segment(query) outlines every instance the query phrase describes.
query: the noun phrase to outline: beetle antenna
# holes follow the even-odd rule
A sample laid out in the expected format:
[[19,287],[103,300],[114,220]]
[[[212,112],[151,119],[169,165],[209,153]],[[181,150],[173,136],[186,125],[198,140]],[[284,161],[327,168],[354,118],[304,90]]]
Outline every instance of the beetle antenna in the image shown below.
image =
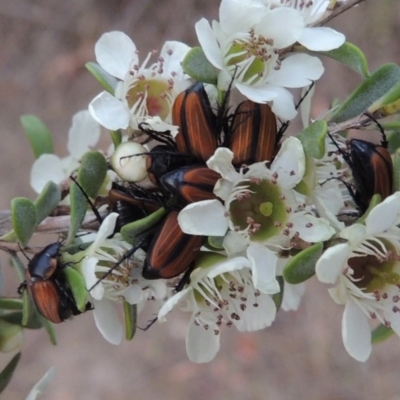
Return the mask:
[[[283,122],[279,130],[278,131],[276,138],[276,143],[278,144],[281,140],[284,134],[288,128],[291,122],[292,121],[288,120],[284,122]],[[315,85],[315,81],[311,81],[311,83],[306,91],[301,97],[297,104],[295,106],[295,110],[297,110],[308,95],[314,86]]]
[[138,326],[136,326],[137,328],[143,331],[147,331],[158,319],[158,317],[153,318],[155,319],[150,320],[150,321],[146,327],[144,328],[142,328]]
[[367,112],[365,113],[364,114],[374,122],[378,128],[382,136],[381,142],[381,146],[385,148],[388,148],[388,142],[386,134],[383,127],[372,114],[371,114]]
[[146,239],[142,239],[138,244],[134,246],[124,254],[118,262],[117,262],[94,284],[92,286],[88,291],[90,292],[103,280],[108,276],[120,265],[126,260],[130,258],[144,243]]
[[150,138],[172,147],[176,149],[176,145],[175,142],[172,138],[171,132],[169,130],[161,132],[162,131],[156,131],[152,129],[151,130],[151,125],[145,122],[141,122],[138,126],[141,131],[147,134]]
[[26,254],[21,246],[19,242],[18,241],[18,246],[20,250],[25,257],[28,261],[29,263],[31,260]]
[[86,199],[93,212],[96,217],[96,218],[100,225],[103,221],[102,216],[101,218],[100,214],[94,205],[92,201],[82,187],[75,178],[71,175],[70,178],[77,186],[80,190]]

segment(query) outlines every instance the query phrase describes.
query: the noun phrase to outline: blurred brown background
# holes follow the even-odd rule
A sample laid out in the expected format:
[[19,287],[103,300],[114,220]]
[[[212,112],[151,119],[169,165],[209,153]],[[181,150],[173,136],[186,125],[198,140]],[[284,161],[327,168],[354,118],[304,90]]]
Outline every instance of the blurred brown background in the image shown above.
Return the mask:
[[[214,361],[205,365],[190,364],[185,353],[186,315],[171,316],[166,324],[153,326],[148,332],[138,331],[134,340],[117,347],[108,344],[96,330],[92,315],[88,313],[56,327],[59,346],[51,346],[44,331],[28,331],[21,361],[11,383],[3,395],[4,399],[24,399],[30,389],[51,366],[56,366],[56,376],[41,399],[82,399],[90,400],[123,399],[277,399],[335,400],[340,399],[400,399],[399,367],[400,363],[400,339],[394,338],[376,346],[369,361],[365,365],[352,360],[343,348],[340,337],[342,308],[333,304],[326,290],[314,280],[308,283],[308,290],[298,312],[280,313],[271,328],[252,334],[242,334],[225,328],[221,336],[221,350]],[[151,49],[160,49],[165,40],[181,40],[192,46],[197,44],[193,24],[203,16],[209,19],[217,18],[219,1],[201,0],[128,1],[82,0],[57,1],[43,0],[2,0],[0,10],[0,121],[1,127],[0,188],[0,209],[8,209],[10,200],[16,196],[35,197],[29,185],[30,168],[34,159],[18,120],[21,114],[36,114],[46,122],[54,136],[56,151],[59,155],[66,155],[66,141],[72,115],[81,109],[100,91],[100,87],[84,68],[84,63],[94,59],[93,45],[103,32],[119,29],[130,35],[144,56]],[[386,62],[400,63],[400,2],[396,0],[369,0],[365,4],[336,19],[332,25],[346,34],[349,40],[363,49],[369,61],[371,70]],[[314,115],[321,113],[335,97],[341,99],[361,81],[358,75],[324,59],[328,72],[317,85]],[[16,295],[16,284],[5,281],[4,294]],[[5,354],[0,356],[0,367],[9,359]]]

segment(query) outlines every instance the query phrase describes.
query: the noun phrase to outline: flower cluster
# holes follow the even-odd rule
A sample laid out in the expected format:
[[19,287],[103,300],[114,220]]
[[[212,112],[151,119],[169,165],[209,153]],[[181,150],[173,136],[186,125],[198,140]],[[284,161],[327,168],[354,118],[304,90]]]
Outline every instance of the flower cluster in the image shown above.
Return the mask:
[[[219,349],[222,330],[236,327],[240,332],[261,330],[272,325],[279,310],[297,310],[305,290],[304,282],[315,274],[320,282],[335,285],[329,292],[336,303],[344,306],[342,333],[345,348],[354,359],[365,362],[371,352],[371,320],[400,335],[400,196],[397,165],[393,163],[382,127],[370,111],[382,97],[382,90],[364,111],[354,117],[352,101],[313,122],[308,115],[314,85],[324,72],[320,51],[336,59],[353,60],[343,34],[318,25],[330,11],[330,1],[256,0],[221,0],[218,21],[199,20],[195,27],[200,47],[192,48],[180,42],[166,41],[155,61],[153,51],[140,63],[135,44],[122,32],[104,33],[95,45],[96,62],[91,71],[105,89],[91,101],[87,110],[74,115],[68,143],[69,156],[63,159],[51,154],[42,154],[32,166],[31,185],[41,195],[32,207],[37,214],[31,226],[25,229],[29,219],[14,212],[14,231],[0,239],[6,241],[20,240],[23,244],[40,222],[62,204],[71,221],[64,241],[52,247],[53,253],[41,251],[30,261],[21,290],[26,288],[42,317],[57,323],[91,309],[99,332],[112,344],[120,344],[125,333],[116,305],[124,305],[126,337],[133,336],[136,313],[151,301],[156,322],[165,322],[170,312],[179,309],[190,314],[186,338],[187,355],[192,362],[203,363],[213,360]],[[363,128],[375,124],[383,137],[379,144],[359,139],[345,140],[340,134],[350,128]],[[112,145],[108,151],[92,151],[99,139],[101,126],[111,131]],[[298,135],[286,135],[286,129],[301,105],[304,128]],[[8,347],[19,346],[21,332],[12,325]],[[235,92],[243,99],[236,107],[230,102]],[[295,101],[291,89],[302,89],[300,101]],[[85,215],[89,203],[92,211]]]

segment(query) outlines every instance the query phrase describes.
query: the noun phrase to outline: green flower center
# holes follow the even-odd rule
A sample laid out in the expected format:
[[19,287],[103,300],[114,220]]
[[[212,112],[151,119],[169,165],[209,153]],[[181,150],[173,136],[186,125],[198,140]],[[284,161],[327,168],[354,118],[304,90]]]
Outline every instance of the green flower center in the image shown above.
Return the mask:
[[246,230],[252,241],[262,241],[281,233],[285,228],[288,218],[289,211],[285,199],[285,198],[277,184],[267,180],[259,180],[252,182],[242,181],[237,186],[247,186],[246,189],[240,190],[236,193],[235,198],[230,204],[229,210],[231,219],[237,230]]
[[135,109],[144,108],[146,109],[146,113],[150,116],[159,116],[162,120],[166,119],[170,112],[171,105],[170,96],[170,86],[166,80],[146,79],[140,80],[139,78],[127,93],[126,98],[129,108],[135,107]]
[[[374,255],[368,255],[361,257],[354,257],[349,259],[348,264],[354,271],[353,276],[355,285],[367,292],[372,292],[381,291],[385,289],[387,285],[396,285],[400,284],[400,275],[397,271],[397,253],[394,247],[389,242],[382,241],[385,247],[384,249],[379,246],[379,251],[384,254],[386,254],[386,259],[384,260]],[[375,242],[370,245],[376,248],[378,246]]]
[[268,61],[274,61],[274,65],[277,57],[273,50],[273,40],[266,38],[262,35],[256,36],[254,31],[250,31],[250,37],[246,40],[235,40],[228,49],[225,55],[226,63],[228,67],[234,67],[238,66],[242,67],[236,72],[241,81],[254,84],[261,80],[264,75],[268,72]]

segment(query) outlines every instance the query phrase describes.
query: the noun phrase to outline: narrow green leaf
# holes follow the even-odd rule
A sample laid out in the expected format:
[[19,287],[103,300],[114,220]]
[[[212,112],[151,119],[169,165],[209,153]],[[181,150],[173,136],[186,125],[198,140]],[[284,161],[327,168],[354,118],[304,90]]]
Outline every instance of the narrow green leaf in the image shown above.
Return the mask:
[[116,130],[118,131],[110,131],[111,138],[115,149],[122,143],[122,134],[121,130]]
[[50,132],[47,126],[37,117],[33,115],[24,115],[20,117],[22,125],[26,133],[31,146],[35,157],[38,158],[43,154],[52,154],[54,153],[52,140]]
[[399,191],[400,189],[400,154],[396,153],[397,154],[394,154],[392,158],[393,160],[394,173],[393,176],[393,187],[394,191]]
[[135,334],[136,330],[137,311],[137,307],[135,303],[132,305],[125,301],[124,300],[124,305],[125,327],[125,332],[126,340],[130,341],[131,340],[132,340]]
[[20,359],[21,355],[21,353],[17,353],[7,365],[0,374],[0,394],[2,393],[11,380],[11,379]]
[[324,156],[325,152],[325,140],[327,132],[328,127],[326,121],[320,120],[314,122],[298,134],[297,138],[301,141],[306,155],[313,158],[320,159]]
[[54,327],[52,323],[45,318],[41,316],[40,315],[42,325],[45,329],[49,336],[49,337],[51,344],[56,345],[57,345],[56,335]]
[[133,246],[137,245],[145,238],[152,233],[155,227],[161,220],[165,215],[167,211],[163,208],[161,208],[148,216],[137,221],[127,224],[122,227],[120,232],[123,239],[127,242]]
[[87,69],[103,87],[105,90],[112,94],[114,94],[115,90],[116,87],[118,82],[116,78],[107,73],[97,62],[89,62],[84,65]]
[[345,42],[342,46],[337,49],[325,52],[309,52],[316,54],[326,56],[342,63],[351,69],[365,77],[368,77],[369,73],[367,60],[364,54],[358,47],[351,43]]
[[399,112],[400,108],[400,80],[383,96],[377,101],[368,108],[368,112],[372,113],[376,112],[384,116],[392,115]]
[[198,81],[215,85],[217,85],[218,79],[218,72],[216,68],[209,62],[204,53],[201,47],[194,47],[188,52],[183,61],[182,66],[185,73],[195,80]]
[[51,214],[55,209],[61,200],[61,190],[58,185],[51,181],[49,181],[44,188],[37,198],[34,203],[36,207],[38,221],[37,219],[38,224],[45,218]]
[[359,86],[355,90],[342,105],[332,116],[331,121],[335,123],[343,122],[362,114],[367,111],[370,106],[380,99],[391,90],[393,86],[397,85],[400,80],[400,68],[395,64],[385,64],[379,68]]
[[63,268],[62,272],[65,277],[68,284],[72,292],[73,297],[76,303],[78,310],[82,312],[86,311],[86,306],[88,293],[86,288],[85,281],[82,275],[72,267]]
[[280,288],[280,292],[277,293],[272,295],[272,298],[276,306],[276,310],[279,311],[282,304],[284,292],[284,280],[282,276],[277,276],[276,278],[279,284]]
[[393,335],[394,333],[393,329],[389,328],[382,324],[381,324],[373,330],[371,336],[371,342],[374,343],[378,343],[383,341],[387,339]]
[[13,229],[22,247],[25,247],[28,243],[36,228],[38,219],[37,216],[36,208],[33,202],[29,199],[20,197],[21,198],[14,198],[11,203],[11,218]]
[[103,183],[106,176],[108,167],[106,161],[104,157],[100,152],[96,151],[90,151],[85,153],[81,160],[81,164],[78,173],[78,182],[81,186],[87,195],[91,198],[96,198]]
[[70,212],[71,222],[70,229],[67,240],[67,245],[71,243],[79,230],[86,213],[88,206],[87,200],[85,194],[92,199],[96,198],[107,174],[107,163],[103,155],[97,151],[90,151],[85,153],[81,160],[81,164],[79,168],[77,180],[81,188],[77,184],[72,184],[70,188],[70,203],[71,207]]
[[283,277],[285,281],[291,284],[297,284],[305,281],[312,277],[315,273],[315,266],[317,261],[322,253],[323,249],[323,243],[317,243],[300,252],[289,260],[285,267],[283,271]]
[[22,311],[23,307],[23,304],[22,299],[10,298],[0,298],[0,309],[7,310],[15,310]]

